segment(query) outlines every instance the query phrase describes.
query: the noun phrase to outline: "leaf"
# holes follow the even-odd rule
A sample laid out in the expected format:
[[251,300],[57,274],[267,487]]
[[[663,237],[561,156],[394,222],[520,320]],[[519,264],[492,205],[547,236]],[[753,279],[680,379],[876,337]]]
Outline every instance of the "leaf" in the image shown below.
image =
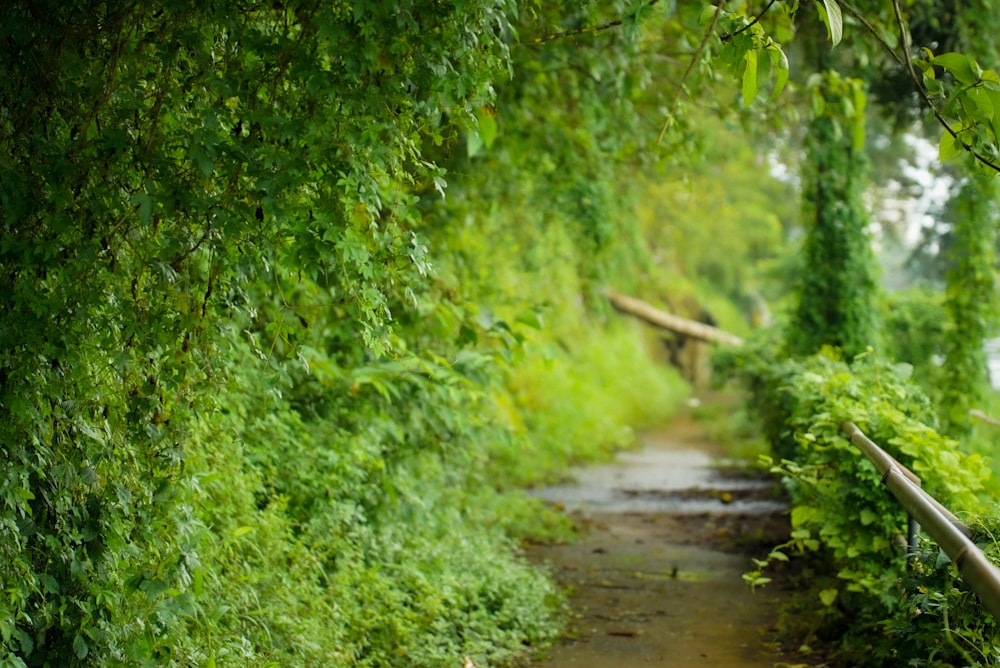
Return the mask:
[[1000,141],[1000,90],[997,90],[991,87],[987,87],[986,92],[992,101],[994,109],[994,114],[991,120],[994,137],[994,141]]
[[470,159],[481,153],[484,147],[484,143],[480,134],[477,130],[473,129],[466,133],[467,151],[467,155]]
[[950,72],[959,83],[966,85],[972,85],[978,81],[978,77],[975,73],[972,62],[963,54],[955,52],[950,52],[931,58],[930,61],[933,65],[939,66]]
[[800,505],[793,508],[791,514],[791,522],[793,527],[798,527],[807,523],[820,514],[819,510],[810,506]]
[[202,567],[197,567],[193,570],[192,577],[192,587],[193,593],[197,596],[201,596],[204,591],[204,571]]
[[843,21],[842,12],[836,0],[822,0],[822,6],[817,1],[817,6],[820,16],[827,28],[833,46],[837,45],[841,42],[843,35]]
[[254,527],[248,526],[242,526],[232,531],[232,538],[237,538],[242,536],[252,531]]
[[476,114],[478,121],[478,130],[480,138],[487,149],[490,149],[496,138],[498,131],[498,126],[496,118],[496,110],[492,107],[488,106],[483,108]]
[[48,574],[44,574],[42,577],[42,583],[48,593],[54,594],[58,594],[60,591],[60,587],[58,581],[52,576]]
[[146,193],[139,193],[132,197],[132,203],[138,206],[138,216],[141,223],[149,223],[152,217],[153,203],[151,196]]
[[544,330],[544,321],[541,313],[536,309],[530,309],[521,312],[515,317],[515,322],[522,324],[537,330]]
[[819,592],[819,597],[821,601],[824,605],[828,607],[832,605],[835,601],[838,595],[838,589],[825,589]]
[[953,137],[948,131],[943,131],[939,146],[939,159],[943,162],[947,162],[953,159],[957,156],[962,153],[962,147],[957,137]]
[[786,55],[780,47],[774,46],[769,46],[768,52],[772,65],[775,69],[776,73],[775,85],[770,97],[772,101],[781,93],[786,85],[789,78],[789,63]]
[[98,482],[98,477],[93,467],[87,465],[82,468],[80,473],[81,479],[84,483],[92,485]]
[[750,106],[754,99],[759,88],[757,81],[758,59],[757,51],[751,50],[745,54],[746,67],[743,75],[742,90],[743,100],[745,105]]
[[82,635],[76,635],[72,643],[73,649],[79,659],[85,659],[89,653],[89,647],[86,641]]
[[864,89],[859,85],[854,87],[853,92],[854,121],[852,129],[852,144],[855,150],[860,151],[864,148],[866,127],[865,120],[865,113],[866,99]]
[[214,169],[214,164],[203,146],[196,144],[191,146],[190,157],[197,165],[204,177],[210,177]]

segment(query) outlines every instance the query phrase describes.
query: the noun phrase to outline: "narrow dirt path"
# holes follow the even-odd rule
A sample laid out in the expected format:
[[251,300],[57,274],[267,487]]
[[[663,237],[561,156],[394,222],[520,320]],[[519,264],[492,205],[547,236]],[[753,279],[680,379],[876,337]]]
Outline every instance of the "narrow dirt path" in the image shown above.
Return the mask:
[[558,580],[570,589],[572,619],[567,637],[530,665],[534,668],[628,668],[641,666],[755,668],[808,664],[801,657],[785,655],[774,638],[780,602],[787,593],[776,587],[751,592],[740,577],[753,566],[751,556],[762,556],[787,534],[787,518],[773,484],[734,466],[718,467],[719,448],[707,440],[704,428],[682,415],[665,431],[644,435],[642,450],[622,454],[612,464],[576,470],[574,483],[537,490],[538,496],[566,507],[585,530],[585,538],[576,544],[530,547],[529,558],[549,566]]

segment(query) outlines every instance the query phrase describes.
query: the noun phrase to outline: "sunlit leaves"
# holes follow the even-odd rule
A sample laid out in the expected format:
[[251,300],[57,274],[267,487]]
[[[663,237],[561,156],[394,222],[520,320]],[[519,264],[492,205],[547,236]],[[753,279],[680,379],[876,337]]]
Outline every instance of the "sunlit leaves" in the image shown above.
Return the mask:
[[963,53],[951,52],[936,55],[928,49],[924,49],[924,58],[914,61],[921,71],[923,84],[929,96],[936,101],[940,100],[944,104],[939,111],[942,121],[949,124],[943,131],[939,144],[939,156],[942,161],[952,160],[963,152],[972,152],[995,165],[1000,164],[1000,76],[993,70],[984,69],[973,59]]
[[724,31],[722,47],[718,55],[719,63],[727,66],[740,76],[742,97],[744,104],[749,106],[756,97],[759,91],[773,79],[771,99],[775,99],[783,90],[789,79],[789,64],[780,44],[766,34],[763,27],[757,20],[739,14],[724,12],[720,23]]
[[827,32],[833,46],[837,46],[841,41],[843,37],[843,18],[842,11],[837,0],[816,0],[816,6],[819,13],[820,17],[827,29]]
[[757,80],[758,66],[758,53],[754,50],[748,50],[744,57],[745,61],[745,68],[742,80],[742,92],[744,103],[749,106],[752,102],[759,88]]

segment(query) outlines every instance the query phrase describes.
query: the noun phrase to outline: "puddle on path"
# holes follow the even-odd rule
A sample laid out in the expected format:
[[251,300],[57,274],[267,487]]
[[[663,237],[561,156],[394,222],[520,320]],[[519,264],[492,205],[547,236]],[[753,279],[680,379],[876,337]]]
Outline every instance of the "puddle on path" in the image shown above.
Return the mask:
[[571,590],[572,619],[567,637],[547,652],[548,656],[529,664],[534,668],[626,668],[655,666],[670,667],[770,668],[784,664],[809,665],[783,655],[772,639],[782,592],[776,588],[751,592],[740,576],[752,568],[751,556],[761,556],[788,532],[782,503],[769,494],[771,483],[750,477],[725,475],[713,465],[713,448],[698,426],[681,417],[670,430],[648,436],[641,451],[623,453],[611,464],[573,471],[574,482],[536,490],[537,496],[564,506],[588,530],[584,539],[571,545],[529,547],[529,559],[548,564],[557,579]]
[[770,498],[754,498],[753,492],[766,492],[771,486],[771,482],[757,478],[735,477],[721,473],[716,462],[706,451],[692,448],[679,448],[661,434],[647,442],[641,451],[621,453],[613,463],[572,471],[573,482],[538,489],[533,493],[549,502],[560,504],[568,510],[617,513],[630,512],[704,513],[717,511],[735,513],[770,513],[783,510],[783,504]]

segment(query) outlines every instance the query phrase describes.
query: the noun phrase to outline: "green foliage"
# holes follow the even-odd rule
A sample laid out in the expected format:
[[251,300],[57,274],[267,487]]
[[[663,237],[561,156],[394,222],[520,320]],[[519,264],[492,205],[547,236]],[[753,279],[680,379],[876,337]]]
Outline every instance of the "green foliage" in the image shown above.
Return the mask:
[[981,403],[989,383],[983,342],[995,332],[997,308],[995,268],[996,260],[995,246],[997,211],[996,184],[987,176],[977,174],[965,179],[950,202],[953,225],[953,243],[950,249],[951,267],[946,276],[946,306],[951,327],[946,333],[940,412],[945,430],[956,437],[968,435],[971,429],[969,410]]
[[[935,559],[936,549],[927,545],[916,567],[895,546],[906,530],[906,514],[883,486],[878,473],[840,430],[847,419],[922,479],[924,488],[950,509],[960,515],[983,512],[979,496],[987,480],[989,465],[978,455],[966,455],[951,441],[933,431],[934,411],[929,401],[906,379],[910,368],[887,365],[870,352],[857,358],[850,367],[827,348],[809,359],[779,361],[773,345],[754,345],[750,350],[731,355],[725,363],[750,385],[752,409],[757,411],[774,449],[766,461],[782,478],[791,500],[791,537],[745,577],[752,585],[768,582],[764,569],[775,562],[806,554],[817,563],[811,587],[816,598],[816,616],[842,640],[841,652],[852,665],[884,665],[923,656],[941,662],[963,657],[952,645],[940,643],[950,633],[997,640],[995,627],[982,623],[982,610],[974,613],[966,585],[949,580],[947,564]],[[892,629],[892,640],[886,640],[886,629]],[[948,587],[936,588],[947,578]]]
[[[941,102],[943,114],[951,123],[942,133],[939,145],[939,156],[942,162],[950,161],[967,151],[977,154],[995,165],[1000,163],[1000,153],[997,149],[1000,138],[1000,77],[995,70],[982,68],[974,59],[963,53],[955,52],[935,54],[929,49],[924,48],[924,58],[914,62],[922,72],[923,83],[929,96]],[[988,58],[994,54],[982,54]]]
[[[686,119],[683,99],[720,64],[737,73],[745,107],[773,77],[773,95],[786,86],[788,63],[757,17],[716,9],[706,34],[701,7],[647,2],[516,4],[510,0],[298,3],[65,3],[7,2],[0,25],[0,390],[0,448],[6,465],[0,488],[0,661],[7,665],[295,665],[450,666],[466,655],[481,665],[502,663],[553,634],[553,587],[519,558],[512,537],[564,537],[567,528],[524,495],[507,496],[502,487],[553,475],[560,466],[628,443],[631,427],[666,416],[687,390],[677,378],[651,367],[636,331],[606,327],[600,289],[609,282],[628,290],[653,268],[634,209],[635,171],[657,162],[651,113]],[[764,262],[779,244],[776,221],[755,204],[761,227],[745,256]],[[703,252],[691,273],[711,266],[714,294],[735,295],[745,274],[711,263]],[[986,113],[977,93],[962,93],[953,108],[960,117]],[[696,69],[687,59],[645,57],[667,42],[697,54]],[[666,146],[691,144],[690,124],[677,122]],[[517,46],[518,34],[566,34],[566,38]],[[792,33],[789,9],[777,2],[781,40]],[[824,17],[836,42],[838,3],[827,2]],[[858,126],[825,128],[831,138]]]
[[883,317],[887,357],[913,367],[913,380],[933,399],[938,399],[937,390],[940,386],[941,367],[940,360],[944,356],[946,333],[949,329],[949,318],[944,303],[944,295],[935,290],[914,288],[903,292],[896,292],[886,295]]
[[[764,296],[770,301],[780,298],[789,289],[769,275],[774,262],[790,253],[789,235],[797,222],[798,212],[794,204],[797,194],[794,187],[769,174],[772,158],[767,145],[757,145],[730,125],[705,118],[696,127],[701,157],[675,178],[650,178],[643,189],[636,209],[641,224],[642,236],[651,256],[648,290],[669,293],[695,292],[702,303],[725,300],[741,307],[744,313],[735,319],[723,317],[724,305],[711,304],[709,310],[725,329],[738,332],[748,319],[745,313]],[[685,316],[698,317],[698,313],[680,312]],[[685,277],[692,286],[682,285]]]
[[[239,8],[183,3],[160,7],[14,2],[4,8],[0,138],[5,158],[0,165],[0,405],[5,415],[0,435],[4,459],[0,586],[3,590],[2,660],[17,665],[263,663],[326,664],[346,655],[343,627],[326,624],[340,613],[323,551],[301,533],[309,512],[351,528],[383,512],[397,470],[422,450],[453,456],[448,437],[463,443],[475,393],[465,393],[480,360],[472,351],[446,365],[415,337],[419,355],[387,324],[398,304],[412,304],[426,287],[427,248],[413,229],[415,187],[444,187],[443,172],[421,158],[421,146],[470,123],[490,94],[490,81],[508,75],[509,2],[335,4],[318,7],[245,2]],[[471,573],[487,573],[485,555],[511,554],[500,535],[470,536],[470,550],[445,550],[461,538],[429,525],[413,535],[467,563],[446,562]],[[535,606],[512,615],[541,629],[543,585],[526,599],[502,587],[535,577],[518,572],[492,593]],[[512,651],[527,637],[513,627],[492,649],[467,647],[479,654]],[[477,610],[476,582],[458,579],[455,604]],[[313,362],[316,378],[295,379],[287,364],[296,356]],[[312,436],[302,416],[327,418],[334,435]],[[397,553],[372,547],[362,571]],[[402,347],[395,360],[382,356],[392,344]],[[339,501],[322,514],[329,489]],[[240,382],[256,406],[241,404]],[[411,407],[391,412],[385,406],[408,401]],[[385,592],[399,585],[383,574]],[[213,479],[213,467],[233,475]],[[345,547],[332,538],[322,549]],[[302,408],[291,410],[283,391]]]
[[789,335],[789,348],[795,355],[809,355],[828,345],[840,348],[850,357],[877,343],[875,262],[868,234],[868,219],[862,199],[865,158],[863,153],[865,97],[861,82],[842,78],[830,71],[817,76],[812,98],[814,115],[808,131],[808,169],[804,191],[806,220],[810,221],[802,253],[800,293]]
[[525,484],[555,477],[569,464],[605,458],[615,450],[633,444],[634,429],[657,424],[674,414],[690,390],[674,370],[650,365],[648,353],[635,327],[614,327],[598,336],[581,336],[579,341],[569,343],[569,355],[562,354],[548,345],[538,347],[512,374],[508,384],[509,396],[503,397],[515,434],[523,439],[511,444],[502,444],[490,454],[499,470],[516,483]]
[[[723,36],[716,61],[730,70],[741,73],[741,92],[744,105],[750,106],[759,92],[769,81],[773,70],[774,82],[770,99],[775,99],[784,89],[789,77],[789,65],[788,60],[779,43],[769,36],[759,21],[739,13],[721,11],[719,25]],[[710,6],[705,9],[705,14],[714,13],[717,8]]]
[[[902,584],[910,595],[901,602],[902,610],[892,618],[886,620],[884,626],[886,635],[899,643],[894,660],[915,666],[994,666],[1000,656],[1000,627],[991,615],[985,614],[978,598],[962,582],[956,569],[948,565],[946,556],[934,545],[923,542],[918,552],[910,559],[908,575]],[[975,517],[970,523],[974,533],[973,539],[993,563],[1000,562],[996,515]]]
[[[336,386],[326,418],[307,418],[293,407],[301,387],[264,364],[248,364],[248,345],[235,341],[231,383],[203,426],[188,466],[198,539],[187,558],[200,572],[172,583],[176,596],[189,599],[196,613],[161,628],[156,636],[159,655],[181,665],[207,661],[293,665],[445,666],[466,655],[484,663],[502,662],[554,633],[550,610],[559,601],[551,584],[516,557],[505,530],[482,505],[484,480],[477,473],[479,436],[471,413],[446,412],[452,402],[476,406],[476,389],[453,378],[428,377],[425,365],[406,373],[390,365],[344,376],[316,373],[314,380]],[[328,416],[343,410],[352,413],[332,422]],[[314,368],[330,362],[313,356]]]

